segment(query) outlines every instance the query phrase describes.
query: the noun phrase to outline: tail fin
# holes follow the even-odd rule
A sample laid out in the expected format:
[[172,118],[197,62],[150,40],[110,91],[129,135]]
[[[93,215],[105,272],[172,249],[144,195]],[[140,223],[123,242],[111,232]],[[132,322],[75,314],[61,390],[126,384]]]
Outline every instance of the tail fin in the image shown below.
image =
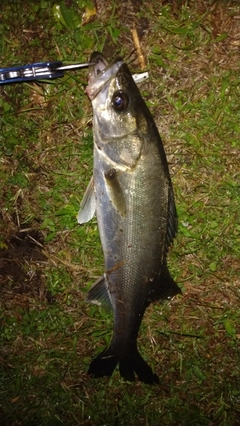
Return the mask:
[[99,354],[91,363],[88,372],[89,375],[96,378],[106,376],[111,376],[118,363],[119,363],[119,368],[120,374],[125,380],[130,381],[135,381],[135,376],[134,372],[138,375],[139,380],[147,384],[159,384],[159,379],[157,375],[153,373],[151,368],[147,363],[141,356],[137,349],[133,352],[124,356],[118,356],[111,346]]
[[158,375],[154,374],[151,368],[136,349],[135,352],[125,357],[120,358],[119,365],[120,375],[126,380],[130,381],[134,381],[134,372],[138,375],[139,380],[147,384],[158,384],[159,380]]
[[111,345],[110,347],[99,354],[91,363],[89,367],[88,374],[91,376],[96,378],[106,376],[111,376],[119,361],[119,357],[111,350]]

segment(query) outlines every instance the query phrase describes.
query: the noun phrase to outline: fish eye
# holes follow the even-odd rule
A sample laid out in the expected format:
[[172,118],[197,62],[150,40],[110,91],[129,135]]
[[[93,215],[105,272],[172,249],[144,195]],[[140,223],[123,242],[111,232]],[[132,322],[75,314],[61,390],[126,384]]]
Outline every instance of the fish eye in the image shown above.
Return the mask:
[[121,91],[117,91],[113,94],[112,99],[112,103],[113,109],[117,112],[122,112],[127,109],[127,108],[129,104],[129,98],[127,94]]

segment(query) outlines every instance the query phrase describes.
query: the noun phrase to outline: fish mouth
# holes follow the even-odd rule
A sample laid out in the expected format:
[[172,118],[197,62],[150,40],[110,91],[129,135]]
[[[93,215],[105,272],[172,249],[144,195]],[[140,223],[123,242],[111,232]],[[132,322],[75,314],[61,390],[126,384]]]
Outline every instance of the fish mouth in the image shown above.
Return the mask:
[[100,53],[98,52],[93,52],[90,58],[90,63],[94,64],[89,67],[88,80],[88,84],[90,85],[102,74],[105,69],[109,64],[105,57]]
[[89,67],[88,78],[88,85],[86,89],[86,93],[92,102],[98,94],[112,77],[116,75],[119,69],[123,63],[122,59],[118,58],[113,61],[110,64],[106,59],[101,53],[97,52],[93,52],[90,58],[90,63],[94,64]]

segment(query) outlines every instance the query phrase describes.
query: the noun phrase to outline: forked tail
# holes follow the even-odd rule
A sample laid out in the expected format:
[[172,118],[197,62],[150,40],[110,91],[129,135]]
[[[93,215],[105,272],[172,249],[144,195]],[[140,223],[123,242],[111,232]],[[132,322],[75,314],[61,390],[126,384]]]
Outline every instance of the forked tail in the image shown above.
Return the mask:
[[147,384],[159,384],[159,377],[155,374],[147,363],[141,356],[137,349],[129,354],[118,356],[111,346],[99,354],[91,363],[88,372],[89,375],[96,378],[106,376],[111,376],[118,363],[119,363],[119,368],[120,374],[125,380],[130,381],[135,381],[135,372],[139,379],[139,380]]

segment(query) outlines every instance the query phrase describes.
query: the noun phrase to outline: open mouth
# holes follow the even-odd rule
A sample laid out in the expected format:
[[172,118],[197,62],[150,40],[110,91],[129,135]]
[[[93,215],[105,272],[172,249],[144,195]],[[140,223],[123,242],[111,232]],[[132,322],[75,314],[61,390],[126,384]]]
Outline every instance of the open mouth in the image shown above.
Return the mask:
[[89,73],[89,83],[93,82],[90,80],[92,79],[96,79],[105,69],[108,65],[109,65],[107,60],[98,52],[93,52],[90,58],[90,63],[94,63],[96,65],[92,65],[90,68]]
[[90,58],[90,62],[95,64],[89,67],[88,80],[88,85],[86,89],[86,92],[91,101],[94,99],[103,88],[106,83],[110,80],[112,76],[116,75],[116,74],[120,67],[124,62],[119,58],[111,63],[108,62],[101,53],[97,52],[93,52]]

